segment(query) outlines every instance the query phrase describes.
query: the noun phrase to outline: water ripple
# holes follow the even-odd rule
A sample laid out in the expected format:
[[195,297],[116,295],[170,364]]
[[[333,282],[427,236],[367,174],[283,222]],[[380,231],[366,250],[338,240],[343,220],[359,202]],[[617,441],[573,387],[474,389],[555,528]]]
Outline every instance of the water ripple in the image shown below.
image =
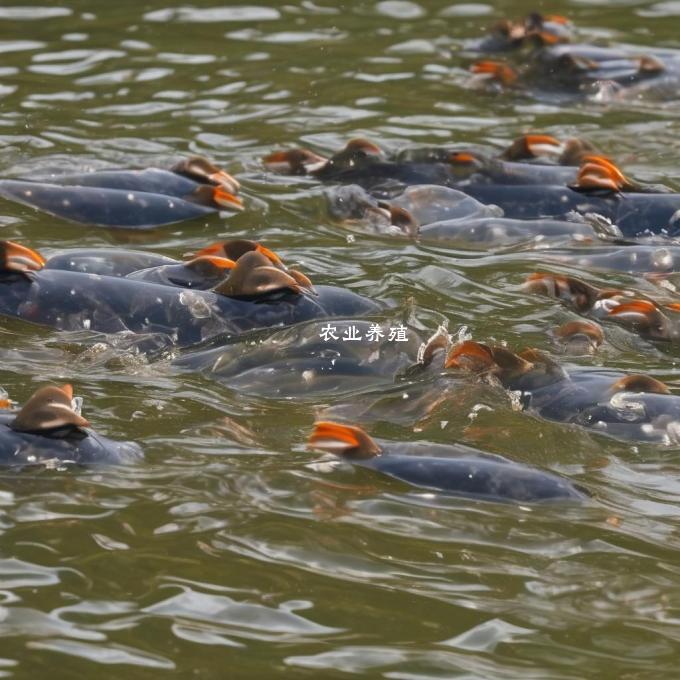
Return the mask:
[[[245,369],[226,379],[177,368],[177,354],[155,338],[120,338],[90,333],[62,333],[7,319],[0,329],[0,384],[19,404],[46,381],[71,382],[89,421],[107,436],[136,440],[144,447],[146,462],[122,468],[0,470],[0,677],[118,677],[122,669],[133,679],[162,675],[255,678],[357,674],[395,678],[592,679],[610,677],[674,677],[678,642],[680,469],[675,447],[624,443],[575,425],[540,420],[494,384],[438,373],[422,380],[347,381],[333,394],[318,381],[316,392],[296,395],[307,375],[251,381]],[[436,244],[369,234],[358,225],[342,225],[329,217],[324,189],[312,178],[273,175],[259,160],[276,149],[303,146],[328,156],[353,137],[368,137],[389,151],[428,145],[472,146],[495,155],[525,130],[589,138],[635,178],[680,187],[677,105],[596,105],[511,90],[493,93],[469,88],[467,41],[481,37],[495,20],[537,8],[472,2],[387,0],[339,6],[322,0],[256,5],[168,2],[143,5],[126,0],[96,5],[96,15],[75,6],[0,6],[4,34],[0,44],[0,160],[4,176],[43,176],[116,168],[170,167],[184,156],[203,153],[240,178],[248,210],[229,220],[216,216],[142,234],[82,228],[3,201],[1,235],[50,253],[79,246],[143,250],[180,258],[225,238],[257,238],[318,282],[344,286],[391,304],[381,321],[402,320],[426,338],[444,321],[452,334],[548,351],[572,369],[607,367],[656,375],[677,391],[677,346],[641,340],[635,332],[604,322],[605,342],[595,356],[562,357],[552,329],[578,316],[559,302],[526,293],[521,282],[536,269],[579,276],[601,287],[623,287],[670,302],[678,293],[646,278],[589,266],[585,255],[603,244],[561,244],[559,254],[546,243]],[[448,498],[307,451],[304,445],[315,417],[357,418],[376,436],[396,441],[461,442],[560,474],[588,488],[594,498],[577,507],[518,507]],[[572,17],[585,39],[677,49],[676,2],[559,2],[544,10]],[[275,368],[281,332],[265,331],[236,346],[235,358],[261,347]]]

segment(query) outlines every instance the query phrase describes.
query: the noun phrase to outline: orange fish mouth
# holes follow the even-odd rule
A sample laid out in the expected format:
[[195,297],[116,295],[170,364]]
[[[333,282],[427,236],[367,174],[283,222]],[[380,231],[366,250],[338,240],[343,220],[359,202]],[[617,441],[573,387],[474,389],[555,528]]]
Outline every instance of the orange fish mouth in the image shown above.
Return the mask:
[[308,439],[308,447],[320,450],[349,459],[368,459],[381,454],[381,447],[360,427],[327,421],[317,421]]
[[46,262],[45,258],[38,252],[14,242],[10,241],[4,241],[0,243],[0,258],[2,258],[2,265],[6,270],[19,272],[38,271],[43,268]]
[[221,187],[227,192],[234,194],[239,193],[241,187],[239,182],[231,175],[225,171],[220,170],[208,176],[208,178],[212,183]]
[[221,187],[216,187],[213,193],[213,200],[219,207],[240,212],[244,210],[245,207],[241,199],[237,196]]
[[316,423],[313,431],[310,435],[308,441],[309,445],[319,446],[324,449],[333,448],[337,445],[340,449],[348,446],[351,448],[358,447],[360,443],[354,430],[351,426],[325,421],[321,421]]

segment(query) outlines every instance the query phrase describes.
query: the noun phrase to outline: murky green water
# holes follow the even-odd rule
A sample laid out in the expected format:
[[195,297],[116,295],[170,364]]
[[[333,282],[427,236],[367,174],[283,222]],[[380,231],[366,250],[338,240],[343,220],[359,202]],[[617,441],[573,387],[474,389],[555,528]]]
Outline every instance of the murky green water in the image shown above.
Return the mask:
[[[0,676],[19,678],[210,678],[331,677],[579,679],[676,677],[680,660],[680,470],[677,449],[630,445],[516,412],[500,391],[469,385],[418,428],[377,422],[370,431],[390,439],[462,441],[567,475],[592,490],[597,500],[582,507],[528,508],[436,498],[361,470],[319,468],[303,443],[320,409],[355,399],[353,395],[303,400],[251,397],[162,361],[150,364],[122,347],[94,345],[90,336],[55,332],[5,320],[0,329],[0,384],[20,403],[47,381],[70,381],[85,401],[84,412],[100,432],[141,442],[148,461],[136,467],[83,471],[0,471]],[[300,144],[331,152],[353,136],[365,135],[387,148],[462,141],[503,145],[527,129],[590,137],[637,178],[680,186],[678,104],[604,108],[591,104],[550,105],[516,94],[490,95],[464,88],[467,62],[457,55],[462,39],[478,36],[496,17],[539,9],[570,15],[591,39],[679,47],[680,7],[677,2],[576,2],[537,7],[530,2],[466,3],[403,1],[224,6],[120,2],[0,6],[0,165],[2,176],[120,166],[166,165],[189,152],[209,155],[242,180],[249,210],[228,220],[218,217],[134,236],[78,227],[4,202],[0,207],[0,235],[41,248],[121,245],[179,256],[225,236],[258,238],[309,273],[315,282],[331,282],[402,306],[416,325],[432,330],[445,317],[452,331],[465,323],[476,338],[551,349],[548,330],[570,317],[561,305],[520,292],[519,284],[538,264],[515,255],[491,257],[346,233],[328,219],[320,187],[307,181],[267,176],[257,159],[276,147]],[[647,371],[678,385],[673,354],[609,328],[608,342],[591,364]],[[651,285],[620,274],[589,273],[597,284]]]

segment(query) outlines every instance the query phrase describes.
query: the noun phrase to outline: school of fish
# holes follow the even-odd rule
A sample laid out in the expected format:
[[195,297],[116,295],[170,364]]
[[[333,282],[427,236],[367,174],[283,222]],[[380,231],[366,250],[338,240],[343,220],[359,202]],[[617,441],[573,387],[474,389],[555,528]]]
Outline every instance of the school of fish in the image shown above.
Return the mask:
[[[449,444],[395,442],[373,438],[366,430],[375,419],[416,424],[475,381],[512,396],[526,415],[583,428],[625,441],[680,445],[680,396],[663,382],[647,374],[571,365],[565,357],[597,354],[614,328],[672,355],[680,340],[680,298],[672,278],[679,272],[680,194],[665,186],[646,184],[628,176],[617,162],[584,138],[560,139],[535,131],[520,135],[504,149],[464,146],[408,148],[388,153],[368,139],[353,138],[329,158],[307,147],[273,150],[260,161],[263,176],[303,176],[323,186],[329,214],[339,227],[370,237],[474,250],[541,243],[535,257],[517,253],[518,262],[529,268],[517,288],[564,306],[572,318],[558,328],[545,328],[555,342],[555,356],[530,347],[509,347],[501,340],[452,335],[445,326],[425,334],[400,318],[397,301],[376,301],[342,287],[317,284],[258,240],[233,239],[206,245],[182,260],[126,249],[70,249],[42,254],[37,243],[0,241],[0,316],[65,331],[89,331],[130,336],[151,359],[171,348],[173,370],[198,372],[244,393],[312,401],[319,395],[364,389],[365,398],[331,410],[310,427],[309,448],[423,489],[482,501],[595,503],[587,489],[561,476],[453,441]],[[500,20],[485,38],[469,41],[470,88],[521,88],[528,96],[615,102],[630,99],[675,97],[680,86],[680,56],[664,49],[631,50],[579,43],[576,29],[562,16],[532,14],[522,20]],[[205,158],[191,157],[170,167],[0,179],[0,197],[70,222],[109,229],[152,230],[213,213],[227,214],[249,209],[238,179]],[[100,436],[82,414],[69,384],[41,386],[19,409],[9,398],[0,400],[0,464],[18,467],[56,461],[78,465],[135,463],[144,458],[139,444]],[[642,290],[602,288],[588,280],[588,270],[607,270],[644,276]],[[392,409],[371,396],[371,389],[408,383],[412,402]],[[332,333],[329,321],[375,339],[374,343],[347,343]],[[376,321],[386,317],[404,342],[388,342]],[[551,265],[565,263],[585,271],[583,277],[550,272]],[[240,341],[259,330],[258,344]]]

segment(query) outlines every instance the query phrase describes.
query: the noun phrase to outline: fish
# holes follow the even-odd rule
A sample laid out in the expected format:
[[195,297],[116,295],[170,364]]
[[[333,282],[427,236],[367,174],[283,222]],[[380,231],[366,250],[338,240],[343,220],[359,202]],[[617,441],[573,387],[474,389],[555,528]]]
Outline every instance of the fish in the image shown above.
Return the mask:
[[194,156],[168,170],[156,168],[138,170],[109,170],[73,175],[51,176],[45,180],[31,178],[0,179],[0,197],[28,206],[69,221],[90,226],[132,229],[150,229],[216,213],[221,210],[236,212],[244,209],[242,200],[237,196],[240,186],[237,180],[205,159]]
[[672,302],[662,305],[652,300],[636,297],[635,293],[618,289],[601,289],[575,277],[543,272],[536,272],[528,277],[524,285],[525,291],[546,295],[560,300],[577,312],[600,320],[613,322],[624,327],[646,339],[676,344],[680,338],[680,324],[677,316],[680,311],[680,303]]
[[43,268],[44,258],[24,245],[0,241],[0,314],[61,330],[89,330],[105,333],[128,332],[138,334],[159,333],[170,337],[177,346],[189,346],[220,335],[234,336],[257,328],[281,326],[312,319],[340,316],[360,316],[381,311],[382,305],[352,292],[331,286],[317,286],[313,290],[289,273],[274,266],[266,256],[257,251],[245,253],[221,282],[211,290],[196,290],[125,278],[47,269]]
[[194,371],[200,370],[206,376],[240,392],[270,398],[316,398],[358,393],[408,380],[431,366],[436,355],[441,355],[440,364],[450,343],[448,333],[440,327],[429,339],[424,339],[418,331],[396,320],[383,321],[348,318],[325,322],[313,321],[274,331],[264,338],[205,350],[187,352],[173,360],[173,366]]
[[495,245],[504,247],[530,242],[545,244],[556,240],[579,241],[597,240],[600,236],[593,226],[585,222],[547,219],[522,220],[505,218],[501,209],[496,206],[481,203],[461,191],[447,187],[427,185],[409,186],[400,194],[388,199],[377,199],[357,185],[343,185],[328,190],[326,194],[330,215],[347,227],[369,233],[416,239],[423,243],[434,243],[466,248],[487,248]]
[[58,250],[44,258],[43,268],[84,273],[96,274],[115,277],[123,277],[140,270],[178,264],[178,261],[173,258],[149,252],[116,248],[75,248],[71,249]]
[[[344,149],[309,173],[323,182],[355,184],[363,188],[379,202],[390,202],[407,188],[416,185],[437,185],[460,191],[485,205],[496,206],[496,215],[511,219],[531,220],[538,219],[564,220],[570,214],[596,214],[616,225],[621,235],[628,238],[654,233],[674,236],[680,224],[680,194],[671,192],[666,187],[642,184],[630,179],[607,157],[583,154],[572,184],[511,184],[463,181],[459,178],[449,162],[401,163],[386,159],[378,147],[367,140],[351,140]],[[273,163],[281,171],[286,164],[284,157],[290,152],[277,152],[264,159],[265,165]],[[424,220],[411,213],[416,222],[422,224]],[[352,206],[352,201],[346,200],[345,205]]]
[[523,409],[549,420],[576,425],[622,440],[648,442],[670,445],[680,445],[680,397],[673,394],[665,383],[649,375],[604,369],[562,366],[545,353],[533,348],[526,348],[517,353],[505,347],[467,340],[452,347],[444,365],[455,373],[461,372],[489,379],[516,394]]
[[[470,84],[474,87],[490,83],[495,87],[515,88],[527,91],[539,98],[564,94],[599,101],[632,101],[644,98],[675,99],[680,78],[680,55],[672,50],[614,47],[575,42],[573,24],[563,17],[546,17],[534,12],[521,21],[504,19],[493,26],[490,35],[484,39],[468,42],[468,51],[485,52],[492,57],[473,63],[470,68],[473,75]],[[497,59],[498,52],[517,57],[511,61]]]
[[448,444],[396,442],[373,439],[360,427],[327,421],[318,421],[309,438],[309,447],[332,454],[353,465],[370,469],[423,490],[483,501],[525,503],[564,502],[584,502],[589,498],[584,489],[557,475],[511,461],[501,456],[487,453],[461,444]]
[[127,464],[142,461],[144,456],[142,449],[137,443],[128,441],[116,441],[97,433],[91,429],[89,422],[73,408],[73,387],[69,384],[59,386],[50,385],[39,388],[19,410],[12,409],[9,400],[3,400],[0,404],[0,466],[24,466],[40,464],[67,463],[79,465],[104,464]]

